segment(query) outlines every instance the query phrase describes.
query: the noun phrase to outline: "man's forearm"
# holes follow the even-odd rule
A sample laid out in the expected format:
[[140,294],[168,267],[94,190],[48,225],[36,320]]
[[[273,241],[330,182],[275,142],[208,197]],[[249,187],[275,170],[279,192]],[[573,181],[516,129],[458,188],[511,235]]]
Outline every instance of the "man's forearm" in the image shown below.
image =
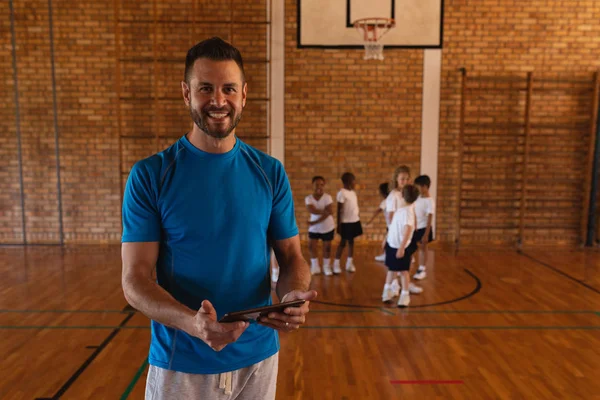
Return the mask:
[[286,294],[293,290],[307,291],[309,289],[311,278],[310,269],[304,258],[299,257],[292,260],[286,261],[280,263],[280,273],[276,288],[277,295],[281,300],[285,294]]
[[176,300],[165,290],[154,281],[144,278],[130,278],[123,281],[123,287],[126,299],[132,307],[138,310],[149,318],[164,325],[178,329],[186,332],[192,334],[193,328],[192,326],[193,318],[197,311],[191,309]]

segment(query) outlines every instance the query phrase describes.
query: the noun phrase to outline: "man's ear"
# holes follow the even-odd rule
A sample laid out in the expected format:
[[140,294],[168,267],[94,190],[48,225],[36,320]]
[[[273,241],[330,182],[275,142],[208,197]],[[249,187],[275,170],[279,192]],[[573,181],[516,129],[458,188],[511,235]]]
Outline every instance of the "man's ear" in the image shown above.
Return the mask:
[[244,108],[246,104],[247,94],[247,90],[248,86],[246,82],[245,81],[243,86],[242,93],[242,105]]
[[186,82],[185,81],[181,81],[182,94],[184,99],[185,104],[189,107],[191,100],[191,92],[190,88]]

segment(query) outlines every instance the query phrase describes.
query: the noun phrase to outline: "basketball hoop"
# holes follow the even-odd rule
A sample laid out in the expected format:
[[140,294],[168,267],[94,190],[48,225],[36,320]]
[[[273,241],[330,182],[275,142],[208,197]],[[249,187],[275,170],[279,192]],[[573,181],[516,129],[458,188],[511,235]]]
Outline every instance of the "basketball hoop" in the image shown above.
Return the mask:
[[364,18],[354,21],[353,25],[361,35],[363,38],[363,42],[365,49],[364,59],[367,60],[372,59],[383,60],[384,59],[383,50],[384,45],[380,42],[381,38],[391,29],[395,26],[395,22],[393,19],[385,18]]

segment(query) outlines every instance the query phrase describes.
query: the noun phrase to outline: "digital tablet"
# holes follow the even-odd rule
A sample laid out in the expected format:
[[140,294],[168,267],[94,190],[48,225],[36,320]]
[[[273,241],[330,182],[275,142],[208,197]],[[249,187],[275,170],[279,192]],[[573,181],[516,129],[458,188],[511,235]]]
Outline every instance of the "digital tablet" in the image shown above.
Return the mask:
[[276,312],[283,313],[285,308],[292,307],[299,307],[305,303],[305,300],[296,300],[292,301],[286,302],[263,307],[256,308],[233,312],[225,314],[219,321],[220,322],[252,321],[256,321],[258,317],[265,316],[271,312]]

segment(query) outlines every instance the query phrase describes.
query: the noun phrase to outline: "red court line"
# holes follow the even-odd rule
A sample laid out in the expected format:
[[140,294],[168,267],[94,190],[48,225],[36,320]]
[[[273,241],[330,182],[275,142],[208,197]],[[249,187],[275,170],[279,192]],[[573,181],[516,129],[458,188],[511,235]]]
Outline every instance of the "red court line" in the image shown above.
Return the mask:
[[391,380],[390,383],[396,385],[396,384],[400,385],[405,384],[462,384],[465,382],[461,380]]

